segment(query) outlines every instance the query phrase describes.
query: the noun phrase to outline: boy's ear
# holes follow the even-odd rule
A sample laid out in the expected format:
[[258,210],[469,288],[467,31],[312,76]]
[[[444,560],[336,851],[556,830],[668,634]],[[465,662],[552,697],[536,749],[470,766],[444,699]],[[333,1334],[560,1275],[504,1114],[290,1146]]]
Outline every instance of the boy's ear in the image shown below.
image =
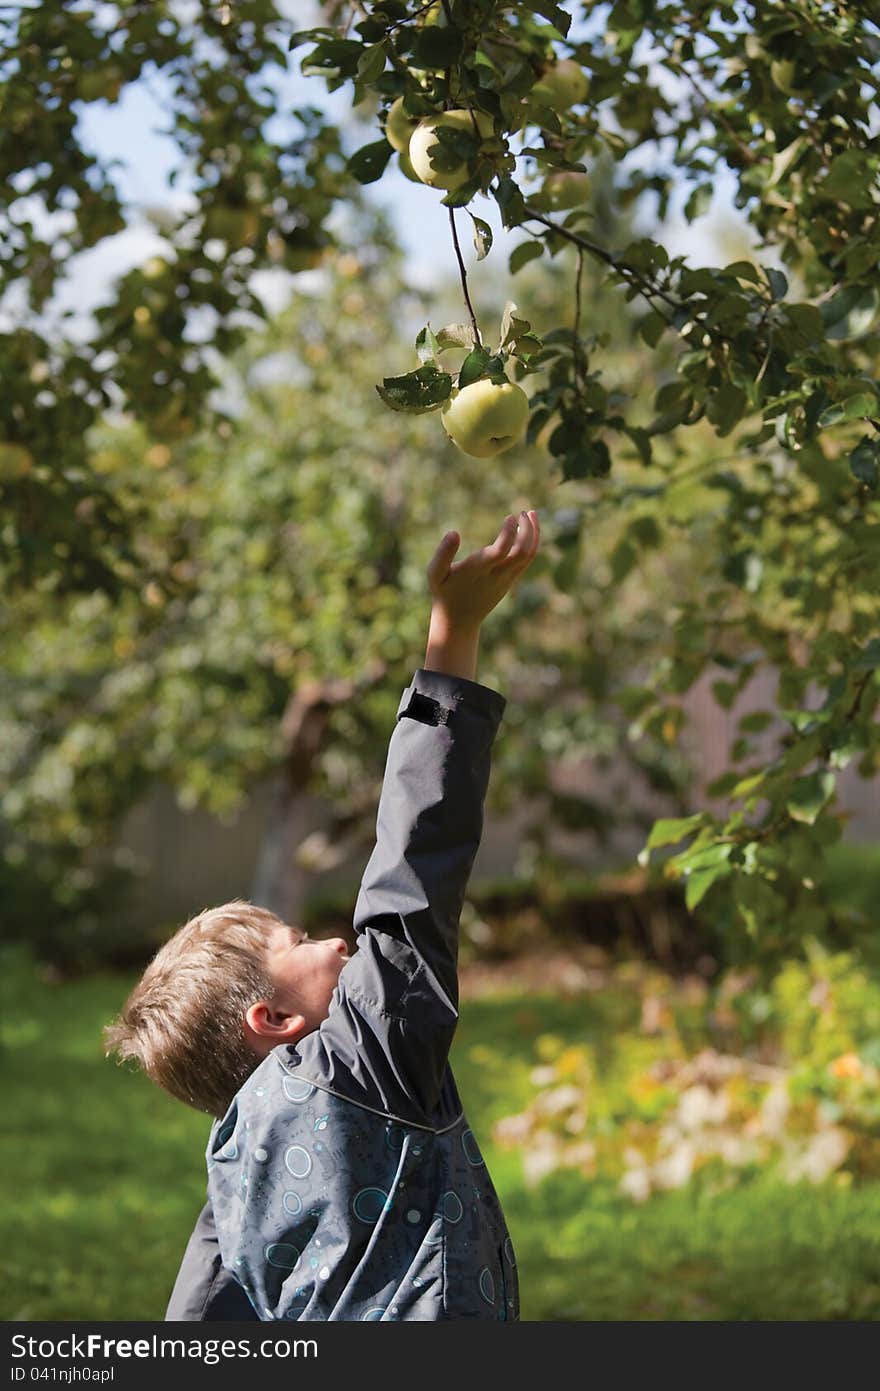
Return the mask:
[[244,1016],[246,1034],[254,1036],[250,1041],[267,1040],[273,1047],[282,1042],[295,1042],[302,1034],[306,1026],[306,1018],[300,1014],[287,1012],[264,1001],[258,1001],[248,1007]]

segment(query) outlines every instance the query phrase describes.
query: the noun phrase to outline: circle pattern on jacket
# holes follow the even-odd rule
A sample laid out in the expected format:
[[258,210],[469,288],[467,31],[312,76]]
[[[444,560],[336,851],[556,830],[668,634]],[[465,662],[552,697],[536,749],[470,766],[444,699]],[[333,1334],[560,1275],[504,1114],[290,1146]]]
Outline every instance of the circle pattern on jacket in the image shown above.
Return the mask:
[[286,1150],[284,1158],[285,1166],[293,1177],[300,1179],[307,1177],[312,1168],[312,1160],[307,1150],[299,1145],[293,1145]]
[[388,1194],[384,1190],[374,1187],[366,1187],[356,1194],[353,1201],[353,1210],[356,1217],[364,1223],[373,1224],[379,1219],[383,1212],[389,1210],[392,1204]]
[[472,1130],[468,1129],[463,1132],[461,1139],[462,1148],[469,1163],[476,1166],[485,1164],[479,1149],[477,1142]]
[[283,1077],[282,1086],[284,1094],[288,1100],[294,1103],[300,1103],[306,1101],[315,1093],[316,1089],[313,1084],[302,1079]]
[[296,1268],[300,1260],[300,1251],[290,1243],[273,1243],[266,1247],[265,1256],[268,1263],[277,1268],[291,1270]]
[[442,1195],[439,1206],[439,1211],[442,1215],[444,1220],[452,1224],[458,1223],[462,1218],[464,1210],[461,1200],[454,1191],[450,1190]]

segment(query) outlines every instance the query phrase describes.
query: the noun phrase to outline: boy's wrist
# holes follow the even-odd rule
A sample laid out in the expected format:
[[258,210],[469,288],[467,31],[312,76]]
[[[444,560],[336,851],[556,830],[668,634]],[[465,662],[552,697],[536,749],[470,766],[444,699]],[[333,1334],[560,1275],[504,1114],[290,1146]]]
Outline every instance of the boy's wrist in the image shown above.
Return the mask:
[[481,622],[455,620],[439,606],[433,606],[431,614],[424,669],[473,681],[476,677],[476,667],[481,626]]

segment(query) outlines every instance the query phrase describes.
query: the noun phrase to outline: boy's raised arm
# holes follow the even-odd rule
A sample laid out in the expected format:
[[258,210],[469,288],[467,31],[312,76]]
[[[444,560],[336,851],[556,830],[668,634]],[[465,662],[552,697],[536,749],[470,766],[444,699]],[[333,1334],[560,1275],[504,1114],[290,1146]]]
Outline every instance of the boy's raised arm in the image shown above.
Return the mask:
[[339,1059],[339,1078],[363,1083],[362,1101],[379,1100],[386,1106],[428,1114],[436,1102],[457,1018],[458,996],[457,971],[458,925],[466,887],[481,838],[492,745],[506,702],[498,692],[475,682],[480,625],[534,559],[540,536],[535,512],[508,517],[495,541],[456,564],[451,563],[460,540],[455,532],[444,538],[427,569],[432,608],[425,663],[404,693],[390,742],[377,818],[377,843],[365,870],[353,916],[359,949],[340,976],[336,1004],[318,1032],[304,1039],[299,1050],[305,1073],[312,1051],[319,1049],[324,1072]]

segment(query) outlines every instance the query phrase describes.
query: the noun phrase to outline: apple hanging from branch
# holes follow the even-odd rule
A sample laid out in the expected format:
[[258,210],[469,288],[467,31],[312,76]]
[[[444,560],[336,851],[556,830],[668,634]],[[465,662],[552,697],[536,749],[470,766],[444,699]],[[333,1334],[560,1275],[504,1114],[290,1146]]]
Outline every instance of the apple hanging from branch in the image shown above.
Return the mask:
[[531,89],[528,99],[535,104],[546,107],[553,111],[564,111],[585,101],[589,90],[589,79],[579,64],[572,59],[564,59],[548,67]]
[[418,116],[413,117],[406,110],[404,97],[399,97],[394,101],[389,109],[385,126],[385,135],[387,140],[398,153],[407,154],[411,137],[422,118]]
[[[435,334],[427,324],[415,340],[421,366],[413,372],[385,380],[376,389],[386,405],[395,410],[418,414],[438,410],[447,435],[463,453],[475,458],[490,458],[507,451],[523,438],[529,417],[529,400],[522,388],[507,377],[507,363],[514,358],[528,372],[528,359],[542,348],[541,340],[531,333],[530,323],[515,316],[516,304],[508,301],[501,322],[498,348],[493,352],[476,340],[471,324],[451,324]],[[442,370],[438,365],[438,357],[449,348],[465,348],[469,350],[456,375]]]
[[456,136],[469,137],[471,143],[490,138],[494,132],[494,122],[486,112],[455,109],[420,120],[409,141],[408,157],[415,174],[426,185],[451,192],[461,187],[470,177],[467,149],[467,141],[456,140]]
[[475,458],[489,458],[504,452],[517,443],[525,432],[529,414],[528,398],[522,388],[505,378],[502,382],[497,375],[482,378],[462,388],[455,388],[441,408],[441,421],[448,436],[461,451]]

